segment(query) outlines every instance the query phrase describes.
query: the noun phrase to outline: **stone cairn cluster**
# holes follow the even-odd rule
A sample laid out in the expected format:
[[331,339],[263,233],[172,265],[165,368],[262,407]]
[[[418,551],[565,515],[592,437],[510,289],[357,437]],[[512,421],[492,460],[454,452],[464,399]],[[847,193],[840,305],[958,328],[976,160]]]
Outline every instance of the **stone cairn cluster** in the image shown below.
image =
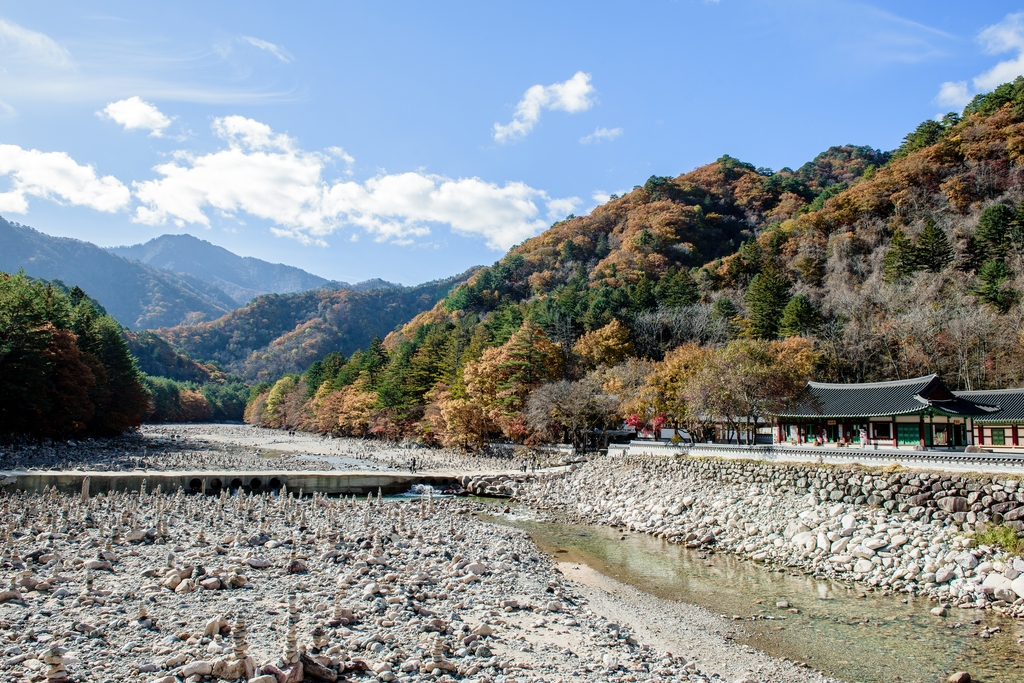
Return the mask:
[[560,512],[575,520],[649,533],[670,542],[731,552],[775,568],[797,568],[819,577],[864,583],[870,590],[928,596],[939,603],[932,612],[942,617],[951,606],[991,609],[1024,618],[1024,561],[994,546],[980,545],[976,537],[998,523],[1015,530],[1024,529],[1024,485],[1012,478],[941,473],[875,470],[705,459],[622,456],[603,459],[520,487],[517,495],[534,507]]
[[[0,585],[0,639],[6,639],[7,661],[0,661],[1,677],[92,682],[196,683],[217,680],[272,683],[372,678],[382,681],[486,681],[500,676],[569,681],[579,670],[599,671],[607,680],[622,681],[640,671],[662,670],[672,680],[707,681],[687,658],[641,648],[628,629],[591,612],[524,534],[483,524],[465,516],[471,505],[459,499],[427,497],[401,503],[381,496],[331,498],[295,492],[207,496],[149,490],[91,495],[86,481],[72,496],[49,489],[40,494],[0,492]],[[549,626],[577,642],[569,656],[563,646],[530,646],[524,632]],[[601,661],[613,652],[614,676]]]

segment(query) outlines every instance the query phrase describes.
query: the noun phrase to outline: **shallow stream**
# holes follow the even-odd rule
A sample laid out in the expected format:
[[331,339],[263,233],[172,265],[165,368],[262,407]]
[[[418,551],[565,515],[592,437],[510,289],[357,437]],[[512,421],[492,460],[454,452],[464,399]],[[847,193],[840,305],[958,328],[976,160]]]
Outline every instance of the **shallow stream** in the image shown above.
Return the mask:
[[[766,571],[761,565],[734,556],[689,550],[643,534],[623,533],[601,526],[571,525],[535,520],[523,514],[481,515],[483,520],[527,530],[540,548],[560,562],[584,563],[605,575],[659,597],[699,605],[715,613],[736,618],[732,635],[736,642],[745,643],[770,654],[805,663],[849,683],[892,681],[944,681],[952,671],[969,671],[974,681],[985,683],[1023,683],[1024,679],[1024,625],[991,612],[952,609],[946,619],[931,615],[929,611],[935,604],[925,599],[865,592],[862,588],[791,573]],[[775,605],[786,600],[796,612]]]

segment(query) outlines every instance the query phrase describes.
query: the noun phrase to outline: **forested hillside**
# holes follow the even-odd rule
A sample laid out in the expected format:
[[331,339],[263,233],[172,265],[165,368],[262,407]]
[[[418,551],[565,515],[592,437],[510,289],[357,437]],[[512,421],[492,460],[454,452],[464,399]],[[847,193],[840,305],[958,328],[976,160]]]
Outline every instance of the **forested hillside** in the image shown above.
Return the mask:
[[1021,210],[1021,156],[1024,151],[1024,78],[977,97],[961,114],[924,122],[892,153],[854,146],[833,147],[797,170],[760,168],[728,156],[676,178],[655,177],[582,217],[571,217],[518,247],[378,345],[346,358],[348,351],[329,356],[302,375],[287,376],[258,393],[247,409],[249,421],[340,433],[402,435],[467,445],[495,437],[538,440],[560,438],[626,419],[638,425],[681,424],[700,434],[699,417],[769,415],[809,377],[839,381],[888,380],[939,371],[951,386],[978,388],[1024,384],[1021,362],[1024,214]]
[[350,354],[358,348],[365,347],[376,337],[382,337],[417,314],[432,307],[454,287],[465,281],[467,274],[409,288],[401,287],[363,291],[341,290],[320,290],[287,295],[265,295],[215,321],[160,330],[160,334],[192,358],[216,362],[227,371],[251,380],[274,379],[287,372],[302,372],[313,362],[334,351]]
[[0,271],[15,273],[22,269],[31,277],[65,282],[69,287],[78,286],[100,301],[110,314],[122,324],[133,329],[145,329],[219,317],[238,305],[222,291],[198,279],[173,273],[124,259],[88,242],[67,238],[57,238],[0,218]]

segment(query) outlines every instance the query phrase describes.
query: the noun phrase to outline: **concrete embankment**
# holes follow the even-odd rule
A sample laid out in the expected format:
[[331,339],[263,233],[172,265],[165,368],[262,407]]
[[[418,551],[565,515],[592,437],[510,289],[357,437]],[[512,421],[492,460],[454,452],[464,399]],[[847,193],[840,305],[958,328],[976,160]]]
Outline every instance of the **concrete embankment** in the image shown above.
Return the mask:
[[275,491],[285,487],[292,492],[317,493],[330,495],[375,493],[379,490],[386,494],[403,493],[418,485],[428,485],[438,490],[463,489],[479,495],[510,496],[514,485],[524,483],[529,476],[519,473],[498,472],[465,474],[453,471],[432,471],[428,473],[327,471],[302,472],[294,471],[133,471],[107,472],[85,471],[26,471],[0,471],[0,487],[29,492],[41,492],[48,487],[66,493],[81,491],[84,480],[89,479],[88,489],[91,493],[126,492],[161,489],[165,492],[210,493],[241,489],[248,492]]
[[715,548],[774,566],[797,568],[821,577],[860,582],[879,590],[929,596],[951,606],[995,609],[1017,617],[1024,616],[1024,559],[1011,557],[995,547],[978,546],[971,533],[1000,522],[1014,529],[1024,528],[1024,489],[1015,478],[825,466],[787,465],[751,461],[650,457],[610,457],[591,462],[560,477],[551,477],[524,487],[519,496],[536,508],[561,511],[570,519],[627,528],[693,547]]

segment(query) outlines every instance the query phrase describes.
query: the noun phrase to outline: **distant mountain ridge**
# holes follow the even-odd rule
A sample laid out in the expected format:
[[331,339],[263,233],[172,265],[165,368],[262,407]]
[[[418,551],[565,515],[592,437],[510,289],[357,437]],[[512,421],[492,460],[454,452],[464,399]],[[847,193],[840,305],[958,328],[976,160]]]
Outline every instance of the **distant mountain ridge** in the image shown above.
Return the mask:
[[108,248],[111,253],[179,274],[186,274],[200,279],[222,290],[239,305],[244,305],[260,295],[275,293],[293,293],[319,289],[351,289],[357,291],[396,287],[397,285],[378,279],[371,280],[353,285],[345,282],[331,281],[294,266],[269,262],[253,257],[242,257],[226,249],[188,234],[171,235],[165,234],[141,244]]
[[15,273],[23,269],[27,275],[48,280],[59,280],[69,286],[77,285],[102,304],[119,323],[134,329],[154,328],[217,318],[238,307],[236,302],[220,289],[190,275],[179,275],[120,257],[88,242],[75,239],[49,236],[30,227],[10,222],[0,217],[0,271]]
[[202,362],[216,362],[228,372],[239,375],[248,381],[274,379],[287,372],[302,372],[313,362],[336,350],[347,355],[358,349],[367,347],[375,336],[383,337],[418,314],[428,310],[462,284],[475,272],[475,267],[460,275],[411,287],[372,288],[365,291],[319,289],[299,293],[263,295],[217,320],[167,328],[157,331],[175,348]]

